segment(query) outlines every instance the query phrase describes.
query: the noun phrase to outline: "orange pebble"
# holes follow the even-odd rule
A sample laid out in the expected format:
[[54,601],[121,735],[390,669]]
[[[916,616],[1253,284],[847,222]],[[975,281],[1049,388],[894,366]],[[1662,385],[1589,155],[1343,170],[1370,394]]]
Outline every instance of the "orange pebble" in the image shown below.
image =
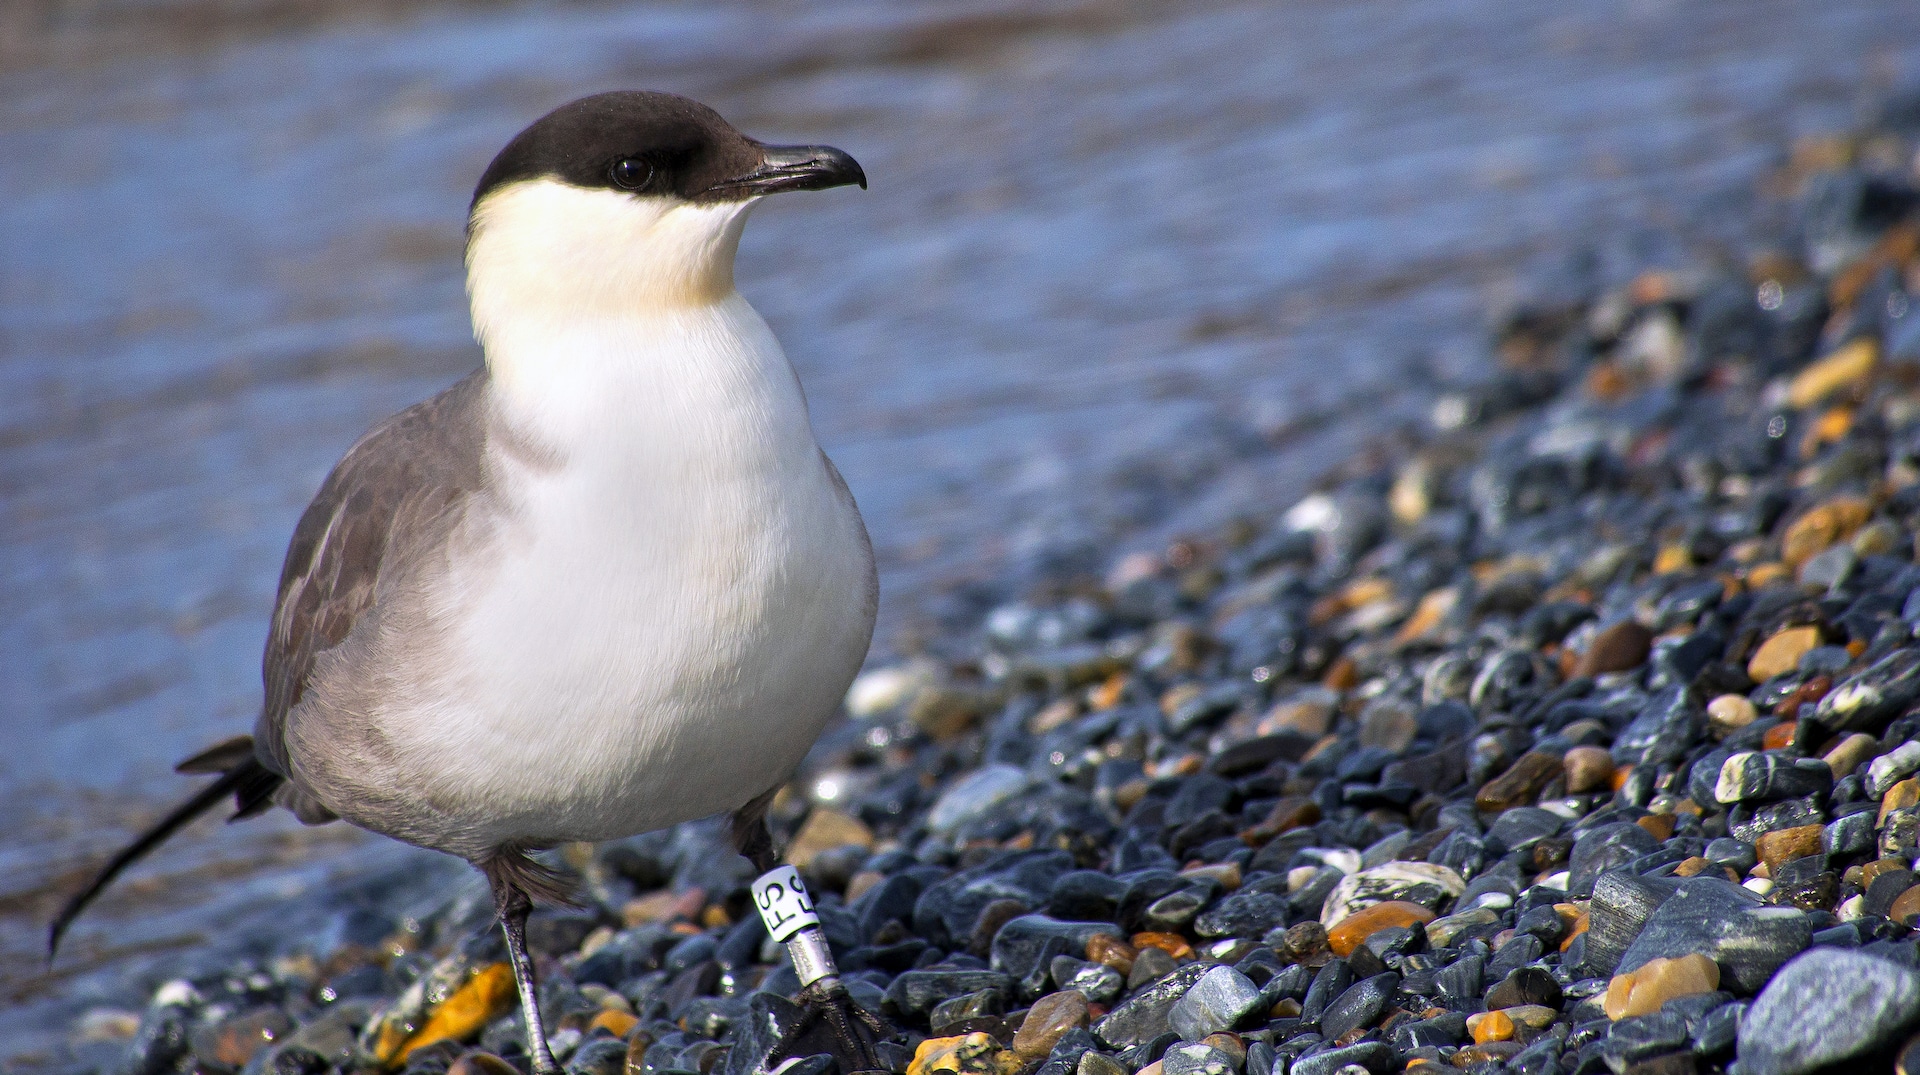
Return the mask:
[[1771,750],[1783,749],[1793,743],[1797,730],[1797,721],[1786,721],[1767,730],[1763,737],[1762,745],[1764,749]]
[[624,1039],[639,1022],[636,1016],[626,1012],[608,1008],[597,1014],[589,1024],[588,1031],[599,1028],[605,1028],[616,1037]]
[[1633,766],[1624,766],[1615,770],[1610,781],[1611,789],[1617,792],[1625,786],[1633,771]]
[[1510,1040],[1516,1031],[1511,1018],[1502,1011],[1493,1011],[1481,1014],[1477,1023],[1470,1029],[1476,1044],[1485,1044],[1489,1042]]
[[1659,840],[1664,841],[1670,838],[1675,826],[1675,818],[1671,815],[1651,814],[1637,819],[1635,823]]
[[1347,916],[1328,930],[1328,944],[1335,954],[1343,958],[1349,955],[1372,934],[1382,929],[1394,927],[1407,927],[1417,923],[1423,924],[1436,918],[1434,912],[1418,904],[1405,901],[1387,901],[1364,908]]
[[1134,934],[1130,941],[1135,949],[1151,947],[1161,949],[1178,960],[1190,959],[1193,955],[1193,948],[1184,938],[1176,934],[1157,932],[1143,932]]
[[1106,934],[1095,934],[1088,939],[1085,951],[1086,959],[1108,967],[1124,975],[1129,974],[1138,952],[1134,947],[1119,939]]

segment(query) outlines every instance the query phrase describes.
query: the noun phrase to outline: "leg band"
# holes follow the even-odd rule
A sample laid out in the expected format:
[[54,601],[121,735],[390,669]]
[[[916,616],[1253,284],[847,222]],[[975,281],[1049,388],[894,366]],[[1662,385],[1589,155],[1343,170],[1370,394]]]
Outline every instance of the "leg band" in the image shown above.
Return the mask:
[[770,936],[775,940],[786,944],[802,988],[837,976],[837,971],[809,894],[796,869],[791,866],[780,866],[762,875],[751,885],[754,901]]

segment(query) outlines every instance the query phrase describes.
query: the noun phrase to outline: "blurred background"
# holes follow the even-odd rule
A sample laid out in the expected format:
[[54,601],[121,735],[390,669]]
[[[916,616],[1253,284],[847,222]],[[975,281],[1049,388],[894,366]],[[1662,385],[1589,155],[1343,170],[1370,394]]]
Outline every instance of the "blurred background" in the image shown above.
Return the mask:
[[105,1011],[139,1005],[157,980],[296,933],[349,929],[352,901],[469,883],[453,863],[336,827],[304,831],[282,816],[236,829],[200,824],[100,904],[49,975],[39,954],[46,916],[100,858],[190,788],[169,766],[204,743],[249,729],[259,701],[258,656],[290,527],[334,460],[366,426],[474,367],[459,265],[466,199],[490,155],[538,114],[589,91],[649,86],[699,97],[757,138],[838,144],[863,162],[873,189],[785,199],[758,210],[740,254],[739,284],[783,338],[808,390],[818,432],[858,496],[880,556],[884,602],[877,655],[929,649],[996,600],[1037,584],[1101,572],[1121,553],[1289,505],[1336,459],[1424,419],[1442,387],[1491,376],[1487,324],[1523,300],[1585,294],[1647,264],[1739,263],[1786,220],[1769,186],[1800,140],[1838,127],[1920,71],[1920,29],[1908,0],[1617,0],[1568,6],[1455,0],[1139,3],[1128,0],[737,0],[547,3],[488,0],[11,0],[0,12],[0,818],[0,1066],[60,1071],[80,1063]]

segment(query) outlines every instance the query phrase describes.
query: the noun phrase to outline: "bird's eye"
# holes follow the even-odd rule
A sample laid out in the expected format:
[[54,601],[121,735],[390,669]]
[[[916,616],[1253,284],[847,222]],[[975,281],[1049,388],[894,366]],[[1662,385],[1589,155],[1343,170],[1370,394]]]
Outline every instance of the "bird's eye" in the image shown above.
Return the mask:
[[617,186],[626,190],[637,190],[645,186],[653,176],[653,167],[643,159],[630,157],[621,159],[614,163],[610,170],[611,181]]

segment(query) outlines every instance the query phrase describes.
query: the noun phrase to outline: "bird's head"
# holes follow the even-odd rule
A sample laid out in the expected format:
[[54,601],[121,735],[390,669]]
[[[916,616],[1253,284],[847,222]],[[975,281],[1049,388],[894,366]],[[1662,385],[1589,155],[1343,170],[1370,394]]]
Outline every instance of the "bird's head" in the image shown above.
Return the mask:
[[745,136],[710,108],[686,98],[661,92],[623,91],[599,94],[560,107],[523,130],[495,157],[478,183],[469,212],[466,260],[477,333],[486,339],[489,319],[505,309],[538,310],[565,317],[711,302],[732,293],[734,255],[748,207],[767,194],[867,183],[853,157],[829,146],[770,146]]

